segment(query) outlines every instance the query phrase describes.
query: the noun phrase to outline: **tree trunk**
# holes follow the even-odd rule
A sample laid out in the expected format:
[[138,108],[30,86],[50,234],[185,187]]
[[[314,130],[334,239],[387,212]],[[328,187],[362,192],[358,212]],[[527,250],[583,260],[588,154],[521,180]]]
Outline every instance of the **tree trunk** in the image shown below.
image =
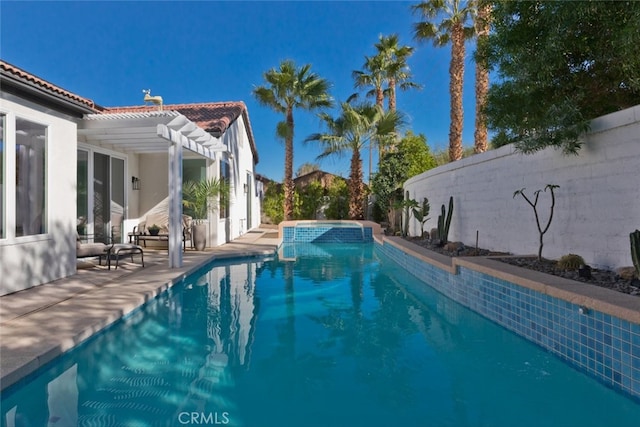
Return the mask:
[[450,68],[450,92],[451,102],[450,121],[449,144],[449,153],[450,161],[455,161],[462,158],[462,138],[463,116],[462,94],[463,88],[464,62],[465,50],[463,28],[461,23],[455,23],[452,29],[452,48]]
[[[376,105],[380,107],[383,111],[384,109],[384,93],[382,87],[377,87],[376,90]],[[380,162],[385,152],[384,146],[378,145],[378,162]],[[371,177],[371,169],[369,174]],[[370,148],[371,146],[371,141],[370,143]]]
[[388,107],[389,111],[396,111],[396,80],[392,78],[390,78],[388,83],[389,87],[389,94]]
[[[486,119],[484,112],[484,108],[489,88],[489,73],[485,64],[481,61],[476,61],[475,73],[476,73],[475,91],[476,99],[476,110],[474,140],[474,153],[480,153],[486,151],[488,147]],[[489,34],[491,13],[492,5],[483,1],[478,5],[478,12],[475,24],[478,44],[487,39]]]
[[359,149],[354,149],[351,160],[350,169],[349,196],[350,194],[349,207],[349,219],[355,220],[360,219],[364,219],[364,212],[363,208],[364,196],[364,191],[362,179],[362,162]]
[[284,194],[283,213],[284,220],[291,220],[293,216],[294,183],[293,182],[293,144],[294,126],[293,113],[291,108],[288,108],[286,116],[286,121],[289,131],[285,139],[285,165],[284,188]]
[[[390,79],[389,80],[389,94],[388,107],[389,111],[393,112],[396,111],[396,80],[392,78]],[[396,148],[395,144],[395,140],[389,148],[389,150],[393,152]]]

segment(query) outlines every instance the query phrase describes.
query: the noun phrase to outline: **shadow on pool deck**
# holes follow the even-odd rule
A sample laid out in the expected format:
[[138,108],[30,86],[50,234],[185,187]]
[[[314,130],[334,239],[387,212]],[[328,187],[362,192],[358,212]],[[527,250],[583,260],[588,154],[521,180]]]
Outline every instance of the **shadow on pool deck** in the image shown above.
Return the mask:
[[144,250],[145,268],[141,266],[139,256],[133,256],[134,263],[128,258],[121,259],[119,269],[110,269],[86,261],[79,261],[77,275],[0,297],[0,389],[4,389],[128,313],[165,290],[172,283],[179,280],[212,258],[228,258],[274,254],[280,242],[273,230],[260,228],[252,231],[227,244],[201,252],[190,250],[183,254],[183,267],[169,269],[167,250]]

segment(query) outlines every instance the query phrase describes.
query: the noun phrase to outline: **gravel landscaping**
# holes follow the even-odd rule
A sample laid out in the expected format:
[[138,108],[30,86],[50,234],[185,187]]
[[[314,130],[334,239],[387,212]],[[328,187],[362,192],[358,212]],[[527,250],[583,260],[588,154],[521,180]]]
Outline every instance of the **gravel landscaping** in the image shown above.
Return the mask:
[[580,277],[577,271],[569,271],[558,268],[554,260],[543,259],[540,263],[536,257],[514,256],[508,253],[494,252],[484,249],[466,246],[459,243],[454,243],[444,248],[438,246],[428,239],[408,238],[409,241],[435,252],[452,257],[459,256],[493,256],[496,260],[520,267],[591,284],[615,290],[619,292],[637,296],[640,296],[640,280],[623,278],[615,271],[596,269],[594,268],[590,270],[591,278]]

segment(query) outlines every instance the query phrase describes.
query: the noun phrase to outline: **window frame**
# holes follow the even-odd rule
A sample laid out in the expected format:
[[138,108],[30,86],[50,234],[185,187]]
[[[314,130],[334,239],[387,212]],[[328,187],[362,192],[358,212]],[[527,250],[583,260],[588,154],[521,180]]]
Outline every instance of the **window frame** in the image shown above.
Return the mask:
[[[7,108],[0,108],[0,114],[5,115],[5,123],[3,151],[3,159],[4,163],[2,172],[4,185],[3,203],[4,215],[4,236],[0,236],[0,244],[5,245],[19,244],[49,240],[51,231],[50,223],[51,213],[50,192],[51,179],[50,174],[51,169],[50,165],[51,135],[52,124],[41,117],[23,112],[17,113]],[[45,128],[44,156],[44,202],[45,232],[37,234],[16,235],[17,220],[16,215],[16,173],[17,169],[16,162],[16,148],[17,144],[16,131],[17,119],[27,121]]]

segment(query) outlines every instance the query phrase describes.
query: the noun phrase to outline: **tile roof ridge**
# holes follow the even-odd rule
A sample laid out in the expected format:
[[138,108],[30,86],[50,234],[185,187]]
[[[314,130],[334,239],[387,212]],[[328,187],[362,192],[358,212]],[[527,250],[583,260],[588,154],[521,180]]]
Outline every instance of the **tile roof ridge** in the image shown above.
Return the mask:
[[[209,102],[188,103],[170,104],[163,104],[163,109],[166,110],[184,108],[207,107],[207,106],[219,108],[226,107],[241,107],[246,110],[247,108],[244,101],[223,101],[221,102],[215,101]],[[145,109],[157,109],[158,105],[149,105],[144,104],[140,105],[133,105],[102,107],[103,111],[109,112],[115,110]]]

